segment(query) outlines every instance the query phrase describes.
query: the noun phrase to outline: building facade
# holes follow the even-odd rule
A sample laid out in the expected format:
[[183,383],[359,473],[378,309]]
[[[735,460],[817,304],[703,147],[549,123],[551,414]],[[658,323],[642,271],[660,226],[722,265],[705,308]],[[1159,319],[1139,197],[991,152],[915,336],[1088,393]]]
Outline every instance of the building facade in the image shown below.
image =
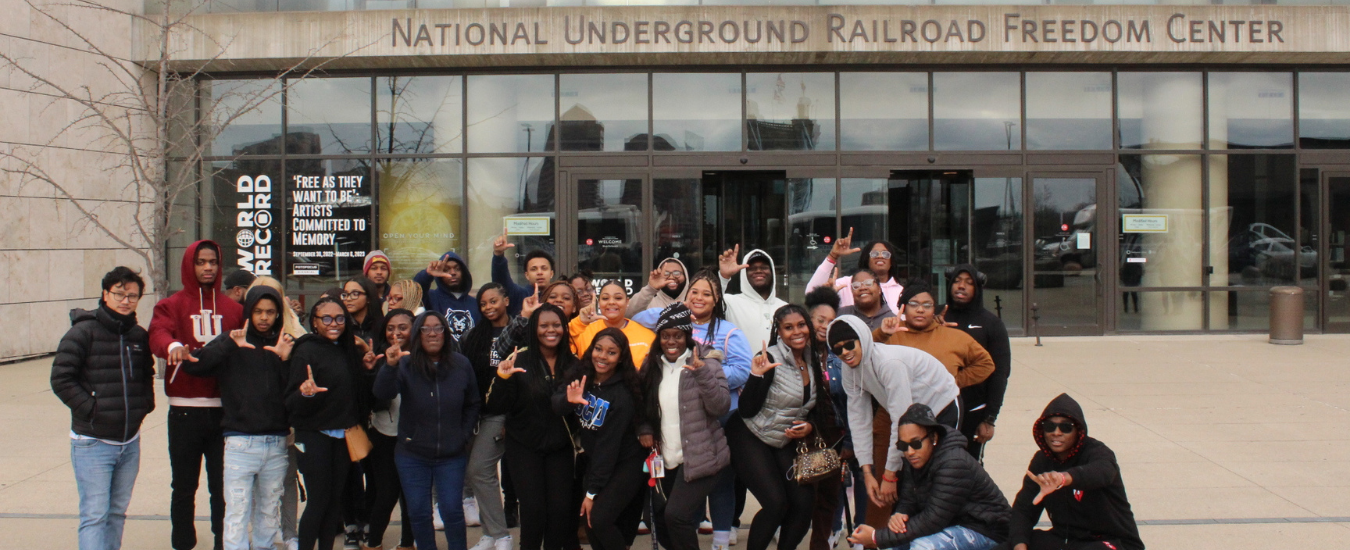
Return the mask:
[[190,19],[195,30],[169,39],[178,68],[200,80],[201,117],[232,113],[250,97],[268,97],[212,136],[199,194],[196,221],[185,225],[182,240],[206,236],[226,244],[226,263],[284,279],[293,293],[313,296],[358,271],[366,251],[379,248],[392,256],[397,278],[409,277],[448,249],[465,256],[478,283],[488,280],[492,240],[505,230],[513,243],[512,270],[530,250],[545,249],[558,257],[560,274],[585,269],[637,289],[660,259],[676,256],[696,271],[732,245],[768,251],[779,268],[779,293],[798,300],[835,239],[852,232],[855,245],[882,239],[896,243],[905,274],[945,284],[950,266],[973,262],[989,276],[985,301],[1016,333],[1069,334],[1256,331],[1267,329],[1269,289],[1289,284],[1304,287],[1309,331],[1350,331],[1345,250],[1350,206],[1350,8],[1336,6],[1214,5],[696,5],[660,1],[641,6],[559,2],[312,2],[208,2]]

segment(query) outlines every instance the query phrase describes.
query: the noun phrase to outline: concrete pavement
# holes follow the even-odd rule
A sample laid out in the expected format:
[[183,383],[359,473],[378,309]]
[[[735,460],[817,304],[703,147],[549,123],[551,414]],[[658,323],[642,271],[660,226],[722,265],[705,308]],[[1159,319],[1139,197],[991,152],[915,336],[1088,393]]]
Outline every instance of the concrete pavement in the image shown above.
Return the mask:
[[[1345,548],[1350,537],[1350,391],[1350,336],[1310,336],[1303,346],[1272,346],[1260,335],[1233,336],[1119,336],[1092,338],[1050,338],[1038,349],[1030,339],[1013,340],[1014,371],[996,436],[987,449],[985,466],[1011,499],[1036,448],[1030,437],[1030,426],[1047,402],[1060,392],[1067,392],[1083,404],[1092,435],[1106,442],[1117,454],[1145,543],[1150,549]],[[77,496],[69,459],[68,410],[49,392],[49,358],[0,367],[0,481],[0,549],[76,548]],[[169,478],[162,391],[160,406],[143,428],[142,464],[124,540],[124,549],[168,549]],[[209,522],[198,521],[200,540],[210,542]],[[198,516],[207,513],[204,482],[198,498]],[[753,514],[753,502],[743,517],[746,528]],[[650,542],[642,536],[633,547],[645,549]],[[470,545],[478,539],[477,529],[470,529]],[[391,528],[386,547],[396,542]]]

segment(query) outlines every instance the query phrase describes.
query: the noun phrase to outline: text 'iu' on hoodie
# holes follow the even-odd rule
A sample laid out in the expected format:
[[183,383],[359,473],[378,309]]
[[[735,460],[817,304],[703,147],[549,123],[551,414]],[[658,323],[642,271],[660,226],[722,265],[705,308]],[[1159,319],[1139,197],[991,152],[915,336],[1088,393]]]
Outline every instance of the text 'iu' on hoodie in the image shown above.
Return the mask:
[[[913,348],[874,343],[867,325],[857,317],[844,314],[830,324],[846,323],[858,336],[862,356],[858,367],[843,366],[842,371],[843,385],[848,398],[848,420],[855,453],[860,466],[873,464],[873,448],[872,427],[874,415],[872,404],[873,398],[884,407],[892,419],[899,419],[913,403],[922,403],[934,411],[941,411],[958,397],[959,393],[955,380],[943,364],[929,354]],[[892,421],[885,469],[897,472],[901,470],[903,455],[893,444],[898,440],[898,425]]]
[[947,290],[945,321],[957,324],[956,328],[968,334],[987,351],[994,363],[994,371],[983,383],[963,388],[962,393],[963,406],[970,412],[985,418],[996,419],[1003,403],[1011,368],[1011,353],[1008,332],[1001,318],[983,306],[984,286],[977,275],[978,271],[973,265],[965,264],[954,267],[955,274],[969,273],[975,281],[974,294],[969,302],[962,304],[954,300],[949,282]]
[[[439,313],[446,318],[450,331],[457,341],[461,341],[476,324],[481,321],[477,300],[470,291],[473,287],[472,275],[463,259],[451,250],[441,257],[441,261],[452,261],[459,265],[461,272],[461,282],[457,288],[449,288],[443,282],[431,276],[424,269],[414,276],[414,280],[422,286],[425,306],[427,310]],[[431,284],[435,281],[434,290]]]
[[[202,240],[188,245],[182,258],[180,271],[183,288],[155,305],[149,331],[151,349],[155,356],[167,358],[169,349],[181,344],[192,350],[200,349],[218,336],[239,328],[243,325],[243,307],[220,291],[220,276],[208,287],[203,287],[195,278],[195,261],[197,252],[205,243],[220,248],[214,241]],[[221,407],[220,396],[215,379],[192,376],[176,366],[167,366],[165,374],[165,391],[172,406]],[[221,258],[221,272],[226,262],[225,258]]]
[[[1041,487],[1026,476],[1014,502],[1009,541],[1010,546],[1026,542],[1044,510],[1051,520],[1051,531],[1056,537],[1071,541],[1104,541],[1121,550],[1140,550],[1144,548],[1125,490],[1119,467],[1114,454],[1105,444],[1088,436],[1088,429],[1081,406],[1067,394],[1061,394],[1052,400],[1033,426],[1033,435],[1040,448],[1027,468],[1034,475],[1052,471],[1067,473],[1073,478],[1070,485],[1048,495],[1038,504],[1031,504]],[[1063,416],[1072,420],[1079,435],[1078,445],[1063,462],[1047,446],[1040,426],[1042,421],[1053,416]]]
[[[741,264],[750,264],[749,260],[757,256],[761,256],[768,260],[771,269],[769,297],[765,298],[751,287],[746,270],[740,271],[740,294],[724,294],[727,319],[744,333],[752,348],[757,348],[768,342],[771,331],[772,319],[775,311],[787,303],[776,297],[777,272],[772,257],[758,248],[746,253],[741,260]],[[723,278],[719,275],[724,291],[731,280]]]
[[[226,333],[192,354],[199,359],[195,362],[185,362],[182,367],[186,374],[216,379],[224,406],[222,426],[226,432],[253,435],[289,435],[288,415],[285,401],[290,372],[288,364],[275,353],[264,348],[278,343],[282,330],[283,319],[279,316],[274,324],[265,334],[250,323],[245,339],[253,348],[241,347]],[[279,292],[267,286],[259,286],[249,290],[243,307],[250,313],[259,302],[269,300],[279,313],[287,309]]]

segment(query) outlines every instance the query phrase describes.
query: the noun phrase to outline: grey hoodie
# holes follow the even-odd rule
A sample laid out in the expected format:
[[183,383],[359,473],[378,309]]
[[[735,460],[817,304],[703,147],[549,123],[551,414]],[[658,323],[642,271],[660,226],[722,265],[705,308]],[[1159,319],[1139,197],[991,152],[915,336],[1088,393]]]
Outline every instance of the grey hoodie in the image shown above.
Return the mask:
[[[848,402],[848,416],[855,454],[860,465],[871,465],[873,460],[872,420],[874,416],[871,402],[874,398],[885,407],[892,419],[899,419],[913,403],[922,403],[934,411],[941,411],[958,397],[959,391],[954,378],[942,363],[929,354],[914,348],[874,343],[868,325],[856,316],[842,315],[830,324],[847,323],[859,336],[862,358],[857,367],[843,366],[842,380]],[[898,424],[892,422],[885,469],[899,473],[903,463],[903,456],[893,443],[898,440]]]
[[[775,282],[767,300],[751,287],[744,269],[739,273],[741,293],[737,294],[726,294],[724,297],[727,319],[744,333],[753,350],[768,342],[771,331],[772,318],[775,311],[788,303],[776,297],[777,269],[771,256],[759,248],[748,252],[741,258],[741,263],[748,264],[748,259],[756,255],[763,255],[769,262],[772,271],[770,281]],[[719,275],[724,291],[730,281]]]
[[677,263],[685,274],[685,286],[676,297],[672,298],[662,290],[653,288],[648,284],[644,285],[630,300],[625,316],[631,319],[647,309],[662,309],[674,303],[684,302],[688,291],[689,281],[692,275],[683,262],[676,258],[672,257],[663,260],[657,265],[659,270],[665,263],[672,262]]

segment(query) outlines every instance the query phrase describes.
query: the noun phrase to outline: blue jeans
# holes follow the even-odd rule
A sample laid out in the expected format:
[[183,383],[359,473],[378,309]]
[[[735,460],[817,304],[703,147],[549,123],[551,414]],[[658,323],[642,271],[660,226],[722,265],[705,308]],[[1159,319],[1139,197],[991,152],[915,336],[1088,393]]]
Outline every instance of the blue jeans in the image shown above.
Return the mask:
[[416,546],[420,550],[437,550],[437,545],[432,516],[432,495],[434,490],[439,506],[449,550],[466,550],[467,546],[462,496],[468,459],[467,453],[452,458],[428,459],[398,449],[395,454],[395,460],[407,504]]
[[[225,437],[223,465],[223,485],[226,501],[223,529],[223,545],[226,550],[272,549],[280,532],[280,509],[289,462],[287,436],[271,435],[233,435]],[[250,524],[252,528],[251,545],[249,530]]]
[[[708,496],[709,515],[714,531],[730,531],[734,525],[736,502],[735,475],[734,468],[727,467],[719,473],[716,484]],[[719,418],[719,422],[725,430],[728,421],[735,412],[734,405],[731,411]]]
[[975,531],[962,526],[952,526],[932,535],[915,539],[909,543],[908,550],[990,550],[998,544],[994,541]]
[[80,502],[80,520],[78,535],[80,550],[120,550],[126,514],[131,498],[140,463],[140,439],[124,445],[113,445],[94,439],[71,440],[71,459],[76,479]]

